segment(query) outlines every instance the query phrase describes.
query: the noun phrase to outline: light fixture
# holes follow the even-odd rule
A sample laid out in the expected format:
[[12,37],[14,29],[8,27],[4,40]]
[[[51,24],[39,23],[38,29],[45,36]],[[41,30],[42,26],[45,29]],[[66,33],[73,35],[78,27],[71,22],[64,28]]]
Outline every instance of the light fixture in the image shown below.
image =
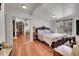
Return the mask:
[[55,18],[57,16],[53,15],[52,17]]
[[24,10],[25,8],[26,10],[27,6],[23,4],[21,5]]

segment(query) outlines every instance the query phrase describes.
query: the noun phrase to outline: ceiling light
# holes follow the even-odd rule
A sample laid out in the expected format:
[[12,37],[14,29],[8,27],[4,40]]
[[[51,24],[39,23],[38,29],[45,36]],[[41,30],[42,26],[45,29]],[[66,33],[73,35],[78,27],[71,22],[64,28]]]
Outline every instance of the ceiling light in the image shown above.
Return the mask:
[[54,18],[57,16],[52,16]]
[[22,6],[23,10],[24,9],[28,8],[26,6]]
[[26,5],[22,5],[22,8],[25,9],[28,7]]

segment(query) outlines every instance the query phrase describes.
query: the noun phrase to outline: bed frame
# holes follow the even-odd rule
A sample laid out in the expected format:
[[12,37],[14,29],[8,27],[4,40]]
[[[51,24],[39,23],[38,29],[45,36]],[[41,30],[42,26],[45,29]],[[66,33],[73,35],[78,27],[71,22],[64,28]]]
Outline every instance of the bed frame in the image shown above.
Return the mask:
[[38,30],[50,30],[50,28],[44,26],[36,28],[35,32],[36,30],[36,39],[40,39],[38,37]]
[[[70,43],[72,48],[74,44],[75,45],[76,44],[75,37],[69,37],[67,38],[62,38],[62,39],[55,42],[52,42],[52,43],[51,47],[55,48],[59,46],[64,44],[65,42],[69,41],[69,45]],[[38,39],[39,41],[38,34],[38,30],[51,30],[47,27],[44,26],[36,28],[36,39]],[[72,43],[72,41],[73,41],[73,42]]]
[[[66,38],[62,38],[62,39],[55,42],[52,42],[52,46],[51,47],[55,48],[61,45],[62,45],[68,41],[69,41],[70,47],[74,48],[73,47],[73,45],[76,45],[75,37],[70,37]],[[72,43],[72,41],[73,41],[73,42]]]

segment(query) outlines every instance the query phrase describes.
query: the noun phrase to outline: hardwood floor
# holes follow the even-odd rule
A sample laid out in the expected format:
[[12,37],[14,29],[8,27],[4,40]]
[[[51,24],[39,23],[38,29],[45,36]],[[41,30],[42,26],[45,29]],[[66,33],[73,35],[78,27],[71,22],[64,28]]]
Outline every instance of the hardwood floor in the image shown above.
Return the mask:
[[[34,40],[34,42],[30,42],[29,38],[28,40],[29,37],[27,36],[22,36],[24,35],[14,38],[13,42],[14,40],[13,44],[14,43],[12,51],[11,56],[54,56],[54,53],[53,48],[52,48],[41,42],[37,40]],[[60,54],[56,53],[55,54],[56,56],[60,56]]]

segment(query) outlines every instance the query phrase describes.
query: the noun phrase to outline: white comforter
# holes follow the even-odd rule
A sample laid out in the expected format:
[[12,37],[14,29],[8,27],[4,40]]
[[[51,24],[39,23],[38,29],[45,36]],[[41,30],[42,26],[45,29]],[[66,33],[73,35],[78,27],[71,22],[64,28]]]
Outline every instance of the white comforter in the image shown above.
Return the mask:
[[58,52],[64,56],[72,56],[73,55],[72,52],[72,48],[68,46],[64,45],[62,45],[54,49],[57,53]]
[[66,34],[54,33],[40,33],[39,32],[38,37],[41,41],[47,42],[46,43],[50,45],[48,46],[51,46],[53,41],[56,41],[61,39],[66,36]]

